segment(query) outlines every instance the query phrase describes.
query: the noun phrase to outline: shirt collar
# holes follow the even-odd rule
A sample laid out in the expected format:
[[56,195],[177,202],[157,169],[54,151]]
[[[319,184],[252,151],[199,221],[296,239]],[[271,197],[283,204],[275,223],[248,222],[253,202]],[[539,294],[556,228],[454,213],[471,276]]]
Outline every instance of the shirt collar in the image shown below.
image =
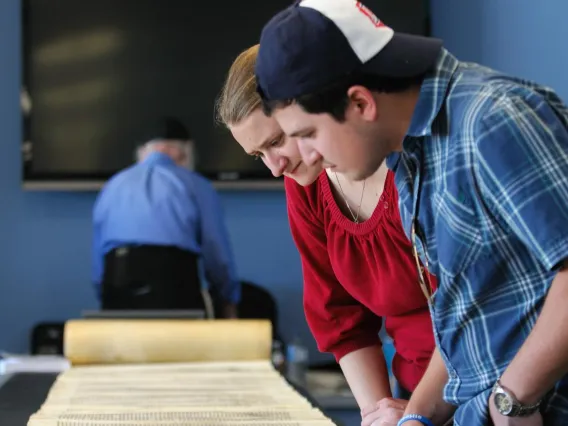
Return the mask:
[[432,123],[438,114],[443,103],[446,97],[450,82],[460,62],[451,54],[446,49],[442,48],[440,55],[432,72],[428,74],[422,83],[418,100],[414,112],[408,132],[408,136],[417,137],[427,136],[431,134]]
[[173,165],[175,164],[172,158],[169,156],[163,153],[159,152],[152,152],[144,159],[143,163],[146,164],[156,164],[169,165]]

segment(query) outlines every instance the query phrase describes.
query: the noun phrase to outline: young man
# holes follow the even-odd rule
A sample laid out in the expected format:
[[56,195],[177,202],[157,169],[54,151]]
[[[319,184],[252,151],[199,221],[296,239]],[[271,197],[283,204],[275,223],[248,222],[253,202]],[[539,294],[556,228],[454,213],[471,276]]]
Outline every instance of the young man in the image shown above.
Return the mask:
[[[443,48],[439,40],[395,33],[359,2],[351,0],[302,0],[278,14],[263,28],[256,68],[258,88],[265,106],[288,135],[297,138],[306,164],[320,163],[361,181],[374,172],[384,159],[395,173],[404,227],[419,257],[438,278],[438,289],[433,288],[423,274],[419,284],[429,301],[438,348],[426,373],[407,406],[403,426],[443,424],[454,414],[455,425],[568,425],[568,385],[565,378],[568,367],[568,271],[566,267],[568,245],[568,109],[550,89],[473,64],[460,62]],[[381,413],[390,403],[383,401],[374,412],[364,413],[363,425],[381,424]]]

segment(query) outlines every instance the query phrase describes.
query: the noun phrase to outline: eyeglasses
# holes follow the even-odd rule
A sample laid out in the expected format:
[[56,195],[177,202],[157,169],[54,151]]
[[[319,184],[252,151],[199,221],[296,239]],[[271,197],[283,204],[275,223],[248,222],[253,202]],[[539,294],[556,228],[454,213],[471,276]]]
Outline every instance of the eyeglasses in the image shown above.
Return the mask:
[[[434,290],[429,273],[429,267],[426,252],[426,248],[425,239],[420,234],[418,230],[417,218],[413,217],[411,224],[411,240],[414,257],[417,269],[419,284],[423,293],[425,296],[429,304],[433,301]],[[419,240],[425,253],[424,260],[424,265],[423,267],[419,256],[416,241]]]

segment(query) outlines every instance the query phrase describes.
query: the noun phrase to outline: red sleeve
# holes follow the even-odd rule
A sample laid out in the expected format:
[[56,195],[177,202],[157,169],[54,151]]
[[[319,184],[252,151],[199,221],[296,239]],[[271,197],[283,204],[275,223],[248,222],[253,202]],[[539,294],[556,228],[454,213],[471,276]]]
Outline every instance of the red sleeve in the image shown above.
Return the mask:
[[381,325],[381,320],[349,294],[336,279],[327,252],[327,240],[323,220],[322,199],[319,195],[319,186],[317,181],[308,187],[302,187],[293,180],[286,178],[285,186],[286,190],[289,221],[292,235],[301,257],[304,283],[303,292],[304,298],[303,302],[307,322],[321,352],[331,352],[338,361],[346,354],[365,347],[380,344],[378,335]]

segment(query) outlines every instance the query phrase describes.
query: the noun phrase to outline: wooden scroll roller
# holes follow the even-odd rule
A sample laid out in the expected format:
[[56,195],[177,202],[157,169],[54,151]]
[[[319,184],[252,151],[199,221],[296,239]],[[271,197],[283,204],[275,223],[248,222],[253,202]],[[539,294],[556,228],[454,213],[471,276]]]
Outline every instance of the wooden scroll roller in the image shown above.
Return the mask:
[[217,320],[211,321],[189,320],[109,320],[84,319],[68,321],[65,326],[64,339],[64,354],[72,365],[112,364],[130,364],[193,362],[270,360],[271,355],[272,336],[271,323],[266,320]]

